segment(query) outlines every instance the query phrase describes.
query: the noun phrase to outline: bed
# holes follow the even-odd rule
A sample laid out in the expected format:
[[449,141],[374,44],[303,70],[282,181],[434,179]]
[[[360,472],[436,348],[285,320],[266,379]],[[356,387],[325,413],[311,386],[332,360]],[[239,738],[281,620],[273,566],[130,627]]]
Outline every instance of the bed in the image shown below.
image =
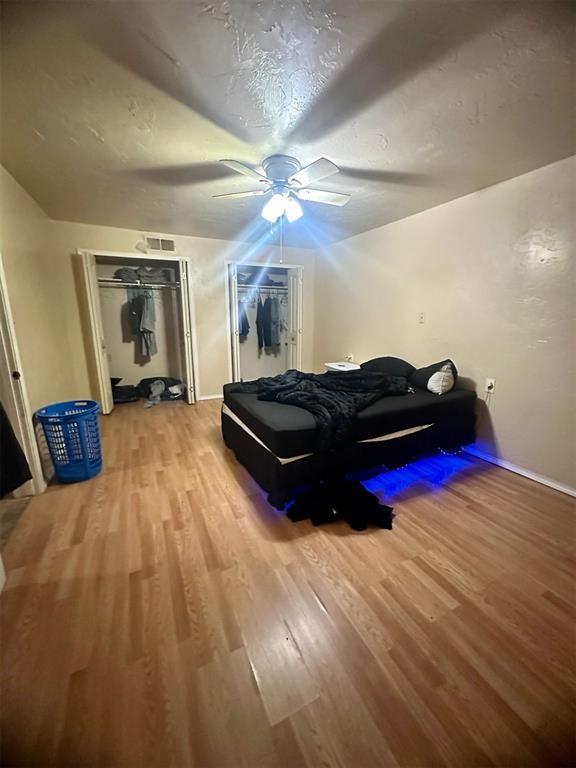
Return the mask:
[[420,387],[414,387],[414,392],[405,395],[383,397],[357,414],[350,442],[333,450],[318,453],[314,451],[319,429],[311,412],[295,406],[259,400],[257,394],[236,391],[236,384],[226,384],[223,392],[222,431],[225,444],[233,450],[238,460],[268,494],[269,503],[281,510],[297,489],[330,477],[345,475],[377,467],[383,464],[397,466],[418,456],[439,449],[452,450],[475,440],[475,413],[476,393],[456,386],[449,392],[440,396]]

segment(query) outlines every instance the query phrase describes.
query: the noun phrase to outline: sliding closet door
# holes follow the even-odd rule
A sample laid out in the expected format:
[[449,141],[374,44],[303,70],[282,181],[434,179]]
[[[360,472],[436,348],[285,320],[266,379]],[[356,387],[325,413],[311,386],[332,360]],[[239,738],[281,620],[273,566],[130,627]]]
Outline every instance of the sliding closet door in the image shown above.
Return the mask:
[[289,301],[288,323],[289,327],[288,336],[288,364],[289,368],[301,370],[302,364],[303,311],[302,294],[302,268],[290,268],[288,271],[288,281],[289,289],[288,293]]
[[114,407],[108,360],[108,353],[104,333],[101,313],[99,292],[95,256],[87,251],[80,254],[82,266],[82,279],[84,294],[84,304],[89,322],[91,347],[96,379],[97,392],[96,396],[100,404],[102,413],[109,414]]
[[193,348],[192,339],[192,315],[191,292],[189,277],[189,265],[186,259],[180,259],[179,264],[180,299],[180,329],[182,357],[184,378],[186,385],[186,399],[189,404],[196,402],[194,383]]
[[232,360],[232,381],[241,381],[240,346],[240,337],[238,311],[238,301],[237,264],[229,264],[227,268],[227,280],[229,304],[231,352]]

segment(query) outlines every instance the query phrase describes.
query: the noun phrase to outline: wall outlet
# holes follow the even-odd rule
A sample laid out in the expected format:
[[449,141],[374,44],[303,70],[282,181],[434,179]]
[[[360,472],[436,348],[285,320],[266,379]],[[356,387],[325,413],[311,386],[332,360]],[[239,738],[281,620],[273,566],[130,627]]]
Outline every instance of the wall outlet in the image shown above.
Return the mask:
[[490,394],[494,392],[495,390],[495,378],[486,378],[485,381],[485,392],[486,394]]
[[425,322],[425,314],[424,312],[420,312],[419,314],[418,312],[417,318],[418,324],[424,324]]
[[345,358],[346,362],[353,362],[354,360],[354,355],[355,354],[351,353],[347,355],[346,356]]

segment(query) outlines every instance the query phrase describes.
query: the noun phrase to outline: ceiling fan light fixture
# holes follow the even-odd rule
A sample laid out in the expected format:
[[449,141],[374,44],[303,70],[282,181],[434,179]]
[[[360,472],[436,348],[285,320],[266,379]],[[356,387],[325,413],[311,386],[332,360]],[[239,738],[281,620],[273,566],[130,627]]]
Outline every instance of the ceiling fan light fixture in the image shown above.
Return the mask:
[[290,224],[302,217],[303,213],[302,207],[297,199],[293,196],[290,196],[285,199],[285,214],[287,219]]
[[262,209],[261,216],[269,222],[274,223],[284,214],[286,206],[286,198],[281,194],[275,193]]

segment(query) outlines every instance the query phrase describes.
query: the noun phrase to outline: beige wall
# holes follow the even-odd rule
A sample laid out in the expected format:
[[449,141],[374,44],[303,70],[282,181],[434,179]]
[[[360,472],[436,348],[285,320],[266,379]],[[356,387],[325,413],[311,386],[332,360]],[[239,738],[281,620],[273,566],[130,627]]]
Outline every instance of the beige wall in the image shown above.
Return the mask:
[[[339,243],[317,256],[318,286],[316,297],[315,366],[353,352],[357,361],[383,355],[396,355],[421,365],[452,356],[462,376],[470,378],[483,391],[485,377],[496,377],[496,387],[489,410],[482,414],[479,449],[563,484],[576,487],[575,437],[576,389],[574,312],[576,304],[574,276],[575,158],[571,158]],[[417,322],[420,311],[425,313],[424,325]]]
[[24,375],[32,409],[36,410],[44,404],[81,394],[84,379],[81,372],[77,378],[78,366],[70,362],[76,354],[76,333],[70,331],[66,309],[69,293],[73,286],[67,263],[55,254],[51,240],[51,222],[42,210],[17,182],[0,165],[0,247],[5,268],[10,300],[15,322]]
[[[192,259],[192,280],[196,319],[199,375],[198,392],[201,397],[220,394],[223,383],[229,380],[226,317],[225,260],[246,260],[262,262],[270,258],[276,262],[279,257],[279,248],[255,248],[249,245],[206,238],[175,236],[177,253]],[[142,233],[132,230],[54,221],[52,225],[52,248],[55,257],[67,272],[67,292],[62,298],[73,338],[73,348],[79,352],[71,363],[76,369],[76,378],[84,382],[84,392],[90,387],[87,364],[87,352],[80,322],[80,309],[77,289],[73,282],[73,258],[71,254],[78,249],[134,252],[136,243],[142,239]],[[315,256],[313,251],[284,248],[284,262],[304,265],[304,326],[306,330],[304,341],[303,362],[305,368],[310,368],[313,359],[314,291]]]

